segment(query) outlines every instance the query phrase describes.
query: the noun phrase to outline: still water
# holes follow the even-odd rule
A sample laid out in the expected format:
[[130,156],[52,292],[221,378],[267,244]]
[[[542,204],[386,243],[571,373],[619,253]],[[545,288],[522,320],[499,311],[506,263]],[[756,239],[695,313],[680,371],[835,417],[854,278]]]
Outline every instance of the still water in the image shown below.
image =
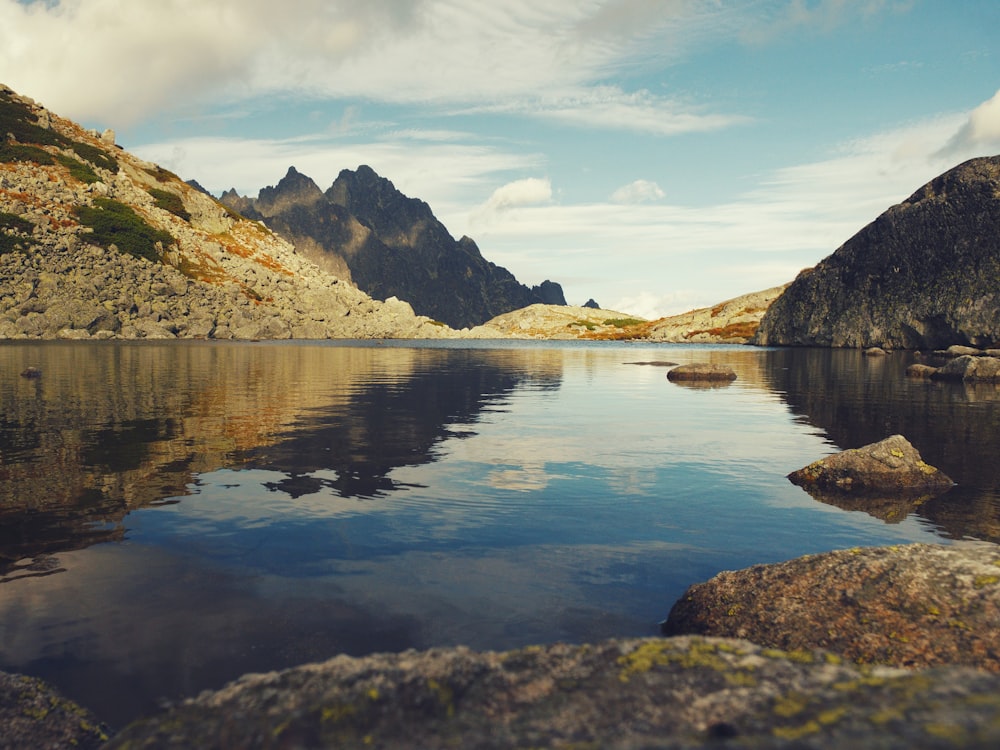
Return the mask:
[[[686,587],[724,570],[850,546],[976,538],[1000,541],[1000,389],[906,380],[910,353],[875,359],[850,351],[604,344],[454,343],[67,343],[0,344],[0,669],[43,677],[116,726],[155,708],[158,702],[214,688],[239,675],[349,654],[463,644],[479,649],[504,649],[532,643],[652,634]],[[958,484],[947,494],[919,503],[887,501],[850,509],[818,501],[786,480],[785,474],[833,451],[873,442],[899,431]],[[728,363],[740,378],[726,387],[690,388],[666,380],[666,361]],[[29,366],[42,370],[39,379],[19,376]]]

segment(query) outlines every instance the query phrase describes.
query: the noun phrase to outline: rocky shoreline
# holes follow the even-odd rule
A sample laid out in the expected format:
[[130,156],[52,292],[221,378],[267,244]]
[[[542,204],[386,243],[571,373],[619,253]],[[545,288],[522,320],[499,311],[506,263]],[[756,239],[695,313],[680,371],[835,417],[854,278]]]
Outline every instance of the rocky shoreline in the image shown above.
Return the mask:
[[355,657],[343,656],[274,673],[247,675],[217,691],[208,691],[113,733],[92,715],[32,678],[0,674],[0,720],[6,728],[0,748],[73,746],[86,748],[455,747],[829,748],[992,747],[1000,740],[1000,645],[995,627],[1000,610],[1000,547],[987,543],[961,543],[949,546],[920,544],[844,550],[722,574],[689,590],[672,608],[662,638],[616,639],[594,644],[534,646],[507,652],[474,652],[461,647]]

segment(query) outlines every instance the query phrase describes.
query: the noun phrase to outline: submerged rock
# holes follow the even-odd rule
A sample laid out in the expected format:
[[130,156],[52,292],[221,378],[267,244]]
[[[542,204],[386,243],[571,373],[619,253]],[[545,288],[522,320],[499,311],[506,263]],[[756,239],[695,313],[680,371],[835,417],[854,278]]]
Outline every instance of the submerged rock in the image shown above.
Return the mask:
[[919,363],[915,363],[908,366],[905,372],[905,376],[913,378],[930,378],[939,368],[930,365]]
[[952,546],[917,544],[880,548],[841,550],[771,565],[756,565],[744,570],[722,572],[709,581],[692,586],[673,607],[662,629],[667,635],[690,634],[745,638],[761,645],[784,649],[827,649],[855,662],[915,667],[958,663],[1000,673],[1000,546],[976,542]]
[[[609,641],[591,645],[556,645],[496,653],[477,653],[461,648],[335,659],[276,673],[246,676],[219,691],[205,693],[160,715],[133,723],[108,745],[115,748],[263,748],[267,747],[494,748],[539,747],[663,748],[733,747],[820,747],[953,747],[972,740],[985,744],[1000,741],[1000,676],[956,667],[922,673],[847,665],[833,655],[816,651],[780,652],[737,640],[685,637]],[[958,740],[941,739],[943,726]]]
[[787,475],[792,482],[808,490],[817,489],[825,491],[860,492],[910,492],[943,491],[953,486],[952,480],[939,470],[925,463],[915,448],[901,435],[894,435],[879,442],[856,449],[846,450],[819,460]]
[[728,366],[708,363],[693,363],[679,366],[668,371],[667,378],[671,381],[717,381],[726,382],[736,380],[738,375]]

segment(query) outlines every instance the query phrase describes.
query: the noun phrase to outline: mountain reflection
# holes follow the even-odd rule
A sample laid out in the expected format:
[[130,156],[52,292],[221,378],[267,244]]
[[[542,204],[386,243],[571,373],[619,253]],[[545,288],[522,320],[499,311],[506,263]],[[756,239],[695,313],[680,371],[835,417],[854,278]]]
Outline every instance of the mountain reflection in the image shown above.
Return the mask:
[[[483,409],[496,404],[526,381],[542,388],[559,388],[561,360],[542,351],[508,351],[203,343],[95,343],[79,344],[6,344],[0,349],[0,579],[47,574],[59,569],[51,555],[125,537],[124,517],[133,509],[156,505],[189,494],[198,475],[221,468],[265,467],[287,475],[269,486],[295,497],[329,489],[344,497],[370,498],[399,488],[390,476],[394,468],[434,461],[434,445],[455,435],[454,427],[474,424]],[[40,369],[43,377],[29,380],[16,375],[29,365]]]
[[915,359],[912,353],[898,352],[886,357],[867,358],[859,351],[816,349],[780,349],[764,351],[766,387],[779,393],[790,409],[827,434],[839,450],[855,448],[881,440],[893,434],[902,434],[917,448],[926,462],[942,470],[958,484],[953,489],[937,497],[903,500],[897,503],[886,499],[867,502],[861,497],[826,495],[820,500],[850,510],[860,510],[894,523],[912,511],[955,539],[970,537],[1000,542],[1000,505],[995,501],[1000,491],[1000,463],[996,459],[996,436],[1000,434],[1000,388],[993,385],[967,385],[906,378],[904,369]]

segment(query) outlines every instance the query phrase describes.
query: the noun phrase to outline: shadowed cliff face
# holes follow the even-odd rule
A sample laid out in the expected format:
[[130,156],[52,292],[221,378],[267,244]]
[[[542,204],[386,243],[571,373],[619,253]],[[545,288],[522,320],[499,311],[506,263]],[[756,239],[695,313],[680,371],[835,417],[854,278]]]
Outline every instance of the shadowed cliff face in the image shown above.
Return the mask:
[[298,251],[320,266],[353,281],[358,287],[377,299],[398,298],[410,303],[414,311],[458,328],[475,326],[503,313],[537,303],[566,304],[561,287],[550,280],[532,289],[520,283],[509,271],[484,259],[474,241],[466,237],[456,241],[423,201],[407,197],[369,167],[361,166],[356,171],[344,170],[324,194],[311,179],[291,168],[277,186],[262,189],[257,199],[241,197],[231,191],[222,196],[222,201],[245,215],[263,220],[268,226],[295,244]]
[[803,272],[765,314],[755,340],[757,344],[850,347],[881,345],[895,348],[932,349],[959,343],[985,347],[1000,343],[1000,156],[967,161],[928,183],[901,204],[893,206],[814,268]]

